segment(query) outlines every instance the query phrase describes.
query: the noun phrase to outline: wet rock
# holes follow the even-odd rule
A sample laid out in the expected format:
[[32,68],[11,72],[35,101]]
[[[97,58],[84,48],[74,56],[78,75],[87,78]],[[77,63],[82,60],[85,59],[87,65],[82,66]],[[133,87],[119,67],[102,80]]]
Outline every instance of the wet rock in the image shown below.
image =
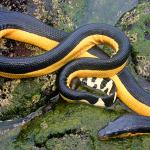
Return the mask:
[[[21,79],[16,80],[8,79],[0,79],[3,80],[3,83],[1,83],[1,87],[0,91],[1,95],[0,99],[1,109],[0,107],[1,112],[0,116],[1,120],[9,119],[15,117],[21,117],[25,116],[31,112],[36,110],[36,109],[51,100],[51,95],[56,89],[55,82],[56,78],[56,74],[52,74],[50,75],[32,79],[25,79],[19,80]],[[46,92],[47,94],[44,93]]]
[[[94,149],[97,144],[100,141],[97,141],[97,136],[96,136],[98,129],[102,127],[105,123],[105,122],[110,121],[110,117],[114,118],[119,115],[119,113],[111,111],[100,109],[95,107],[91,107],[87,105],[77,104],[78,105],[75,104],[59,103],[51,113],[48,113],[43,116],[41,116],[35,120],[33,120],[24,127],[20,132],[16,140],[11,147],[25,149],[28,147],[29,149],[33,147],[43,148],[49,149],[53,148],[54,149],[61,149],[62,147],[65,149],[70,149],[70,147],[73,149],[79,148],[77,149]],[[106,116],[106,115],[110,116],[107,119]],[[26,141],[27,138],[30,142]]]

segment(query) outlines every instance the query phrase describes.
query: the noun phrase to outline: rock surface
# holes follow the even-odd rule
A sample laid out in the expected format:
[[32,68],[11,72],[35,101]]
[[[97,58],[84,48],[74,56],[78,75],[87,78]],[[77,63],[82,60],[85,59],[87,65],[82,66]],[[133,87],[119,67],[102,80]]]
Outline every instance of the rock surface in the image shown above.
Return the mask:
[[150,57],[149,48],[148,48],[150,44],[150,2],[146,2],[139,4],[136,9],[134,9],[131,11],[126,13],[122,18],[120,22],[121,27],[125,32],[129,38],[131,42],[132,46],[132,57],[134,65],[134,67],[137,73],[138,74],[142,76],[148,80],[150,80]]

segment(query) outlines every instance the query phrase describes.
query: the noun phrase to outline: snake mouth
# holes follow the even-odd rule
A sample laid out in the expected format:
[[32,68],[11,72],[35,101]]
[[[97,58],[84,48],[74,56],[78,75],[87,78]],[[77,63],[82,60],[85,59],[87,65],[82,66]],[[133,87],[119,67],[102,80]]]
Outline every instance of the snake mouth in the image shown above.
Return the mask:
[[118,118],[101,129],[99,130],[98,134],[98,138],[101,140],[107,140],[117,138],[123,138],[136,136],[145,135],[149,135],[150,133],[150,117],[148,117],[140,116],[131,114],[129,115],[125,115]]
[[98,138],[101,140],[107,140],[119,138],[117,139],[126,138],[137,136],[139,136],[150,135],[150,133],[148,133],[149,131],[148,130],[144,131],[143,132],[143,128],[142,127],[140,132],[140,129],[136,130],[132,130],[128,131],[127,129],[127,131],[113,132],[107,133],[109,132],[103,129],[98,132]]

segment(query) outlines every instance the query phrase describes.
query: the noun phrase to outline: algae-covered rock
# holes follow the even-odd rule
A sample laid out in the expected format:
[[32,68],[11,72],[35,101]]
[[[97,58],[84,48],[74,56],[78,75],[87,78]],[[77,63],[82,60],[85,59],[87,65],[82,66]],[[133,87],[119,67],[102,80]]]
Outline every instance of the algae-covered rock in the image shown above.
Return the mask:
[[120,24],[121,27],[125,32],[129,38],[131,42],[132,46],[132,55],[133,63],[135,64],[134,68],[135,67],[137,73],[147,79],[150,80],[150,51],[149,47],[150,43],[150,2],[147,1],[138,5],[137,7],[130,12],[127,12],[122,18]]
[[115,111],[102,109],[82,104],[77,104],[59,103],[54,110],[33,120],[24,126],[16,138],[13,143],[11,143],[10,149],[34,149],[34,148],[38,149],[42,148],[43,149],[47,149],[52,150],[50,149],[58,150],[65,149],[63,150],[77,149],[82,150],[87,149],[91,150],[108,149],[114,150],[118,149],[125,150],[130,148],[134,150],[138,147],[139,150],[143,149],[148,150],[150,146],[150,139],[147,137],[135,137],[127,139],[117,139],[106,141],[102,141],[98,140],[97,134],[98,130],[108,123],[124,113],[123,111]]
[[40,105],[41,107],[44,103],[48,103],[45,101],[49,99],[48,98],[56,89],[54,88],[56,88],[54,84],[56,79],[56,75],[54,74],[50,74],[52,75],[49,75],[37,78],[31,79],[25,79],[19,80],[21,79],[16,80],[8,79],[1,79],[1,90],[0,88],[1,95],[0,99],[1,109],[0,107],[1,112],[0,116],[1,120],[9,119],[15,117],[21,117],[25,116],[31,112],[36,110]]
[[[57,105],[55,109],[55,110],[40,117],[33,121],[32,121],[22,129],[17,138],[16,142],[13,143],[14,148],[16,148],[20,147],[20,148],[28,146],[27,138],[30,143],[31,143],[31,147],[35,146],[38,147],[45,147],[48,149],[61,149],[63,146],[63,149],[69,149],[72,147],[74,150],[77,146],[79,150],[80,149],[84,148],[85,149],[92,149],[96,146],[94,144],[97,140],[97,136],[96,136],[98,129],[102,127],[108,120],[108,122],[112,119],[119,115],[119,113],[114,112],[110,110],[105,110],[88,106],[89,105],[75,104],[59,103],[58,107]],[[109,117],[105,118],[107,114]],[[109,118],[111,115],[111,119]]]

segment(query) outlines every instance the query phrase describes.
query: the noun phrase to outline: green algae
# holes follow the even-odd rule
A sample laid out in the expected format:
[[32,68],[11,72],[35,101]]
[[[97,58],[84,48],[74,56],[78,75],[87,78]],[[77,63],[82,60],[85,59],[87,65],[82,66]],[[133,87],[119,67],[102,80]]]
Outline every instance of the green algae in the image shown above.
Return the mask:
[[145,37],[145,33],[150,33],[150,29],[149,25],[150,19],[150,9],[149,12],[147,12],[145,11],[148,10],[150,7],[150,3],[143,3],[145,4],[140,4],[137,8],[130,12],[124,15],[121,21],[120,25],[121,23],[122,28],[127,34],[129,36],[130,40],[132,43],[133,51],[138,55],[150,56],[149,55],[149,51],[148,47],[150,43],[150,39],[148,39]]
[[86,149],[92,150],[105,149],[110,149],[114,150],[119,149],[130,149],[134,150],[138,149],[140,150],[144,148],[147,149],[150,147],[149,140],[147,136],[139,137],[135,137],[127,139],[117,139],[106,141],[100,141],[97,136],[97,131],[109,122],[114,120],[117,117],[125,113],[116,110],[116,111],[102,109],[83,104],[70,104],[62,102],[56,106],[54,110],[48,113],[33,120],[24,126],[21,130],[15,141],[11,143],[11,149],[28,149],[41,148],[58,150],[63,148],[65,150],[74,149],[78,148],[79,150]]
[[[65,137],[59,138],[53,138],[47,141],[46,143],[46,147],[47,149],[60,150],[62,149],[62,147],[67,150],[70,150],[70,148],[73,150],[80,149],[78,150],[83,149],[90,150],[94,148],[92,142],[92,141],[89,136],[84,133],[84,135],[80,134],[82,135],[72,134],[63,136]],[[88,148],[87,146],[88,144]]]
[[139,4],[137,7],[130,12],[128,12],[122,17],[120,22],[119,23],[121,27],[121,29],[125,31],[131,42],[132,46],[132,60],[134,65],[135,65],[134,67],[137,73],[138,74],[144,77],[145,79],[150,80],[150,56],[149,52],[150,38],[150,2],[146,2]]
[[79,24],[79,20],[83,17],[85,12],[85,8],[87,7],[87,2],[84,0],[83,1],[77,0],[76,1],[72,0],[64,0],[66,1],[58,0],[51,0],[50,6],[49,10],[47,23],[51,25],[52,24],[56,27],[54,28],[62,29],[66,31],[73,31],[76,27],[77,24]]
[[34,141],[35,146],[42,146],[42,147],[48,144],[52,140],[57,141],[56,138],[58,138],[58,140],[62,138],[64,138],[64,144],[68,145],[65,143],[66,139],[70,137],[78,139],[75,143],[79,140],[81,140],[81,135],[86,136],[87,133],[87,137],[85,141],[90,141],[90,143],[93,143],[90,137],[94,138],[95,141],[97,138],[96,136],[98,129],[102,127],[105,123],[110,121],[109,117],[107,118],[104,116],[110,116],[110,114],[112,118],[115,118],[118,114],[110,110],[108,111],[102,109],[90,107],[90,106],[82,104],[74,104],[60,103],[55,109],[53,112],[48,113],[44,116],[42,116],[36,120],[32,122],[20,132],[16,142],[14,143],[15,147],[19,141],[20,144],[20,141],[23,142],[21,145],[25,145],[26,142],[24,140],[28,139],[30,141]]
[[[1,101],[1,105],[3,104],[4,106],[0,108],[1,112],[0,116],[1,120],[3,120],[15,117],[23,117],[36,110],[36,109],[44,104],[46,99],[46,95],[44,94],[46,90],[49,90],[47,96],[48,96],[55,91],[55,85],[56,75],[54,74],[50,74],[52,75],[43,76],[43,77],[27,79],[17,80],[12,80],[5,82],[1,85],[4,89],[4,85],[3,84],[9,82],[9,84],[11,91],[8,92],[7,95],[10,96],[5,98],[6,100],[2,99]],[[8,99],[9,102],[7,104],[5,101]],[[14,86],[17,81],[17,86]],[[6,89],[8,89],[8,86],[6,86]],[[2,103],[6,103],[5,105]],[[13,86],[14,88],[12,89]]]

